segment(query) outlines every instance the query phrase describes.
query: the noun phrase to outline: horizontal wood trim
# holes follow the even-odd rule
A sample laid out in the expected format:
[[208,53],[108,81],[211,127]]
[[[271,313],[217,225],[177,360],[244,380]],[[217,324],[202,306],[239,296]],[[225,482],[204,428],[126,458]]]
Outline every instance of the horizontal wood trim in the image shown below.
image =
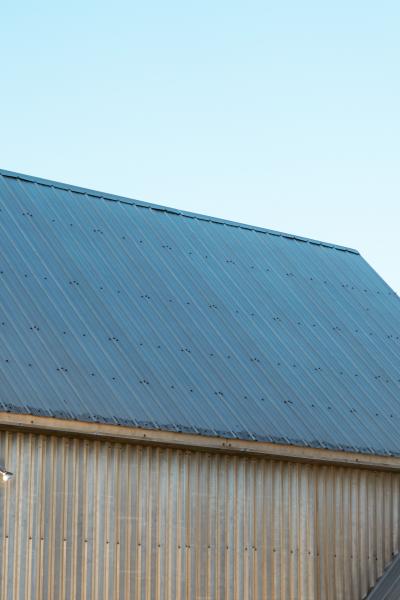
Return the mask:
[[137,443],[214,452],[219,452],[253,456],[260,456],[295,461],[330,464],[381,470],[400,471],[400,457],[383,456],[305,447],[273,443],[221,438],[217,437],[155,430],[148,430],[132,427],[67,420],[47,417],[0,412],[0,428],[32,431],[49,433],[57,435],[78,436],[101,439],[110,439],[128,443]]

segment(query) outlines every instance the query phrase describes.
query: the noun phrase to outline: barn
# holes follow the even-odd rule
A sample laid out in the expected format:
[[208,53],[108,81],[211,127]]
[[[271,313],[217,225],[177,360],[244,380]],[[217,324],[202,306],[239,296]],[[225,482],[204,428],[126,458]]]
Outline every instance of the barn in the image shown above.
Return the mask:
[[400,308],[398,296],[353,249],[0,170],[0,463],[4,477],[0,485],[0,598],[4,600],[346,600],[399,598],[400,470]]

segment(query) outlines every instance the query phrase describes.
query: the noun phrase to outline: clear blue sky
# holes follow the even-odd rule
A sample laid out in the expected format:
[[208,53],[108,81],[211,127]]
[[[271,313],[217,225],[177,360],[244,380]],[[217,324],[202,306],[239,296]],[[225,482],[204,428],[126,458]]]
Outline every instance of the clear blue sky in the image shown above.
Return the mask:
[[400,293],[400,5],[398,0],[276,1],[152,2],[82,0],[22,2],[3,2],[0,23],[1,89],[0,167],[245,222],[356,247],[396,291]]

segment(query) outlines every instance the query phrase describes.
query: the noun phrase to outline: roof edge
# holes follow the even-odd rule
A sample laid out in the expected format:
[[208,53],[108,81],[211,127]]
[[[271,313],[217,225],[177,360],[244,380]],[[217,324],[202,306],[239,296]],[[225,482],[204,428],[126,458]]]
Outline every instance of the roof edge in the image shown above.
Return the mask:
[[358,255],[361,253],[358,250],[348,247],[309,238],[297,235],[264,228],[210,216],[198,213],[194,213],[148,202],[112,194],[55,181],[6,170],[0,168],[0,175],[7,177],[31,182],[50,187],[71,191],[82,194],[114,201],[126,204],[130,204],[185,217],[229,226],[244,229],[251,230],[262,233],[308,243]]
[[400,552],[394,556],[392,561],[386,566],[384,571],[380,578],[377,581],[374,586],[370,591],[365,600],[388,600],[398,598],[398,594],[400,589]]
[[80,421],[72,421],[60,418],[2,412],[0,412],[0,429],[35,432],[74,437],[86,437],[98,439],[107,439],[121,442],[187,449],[198,451],[212,452],[287,461],[336,466],[400,472],[400,457],[362,454],[347,451],[320,449],[277,443],[223,438],[196,434],[157,430],[146,430],[136,427]]

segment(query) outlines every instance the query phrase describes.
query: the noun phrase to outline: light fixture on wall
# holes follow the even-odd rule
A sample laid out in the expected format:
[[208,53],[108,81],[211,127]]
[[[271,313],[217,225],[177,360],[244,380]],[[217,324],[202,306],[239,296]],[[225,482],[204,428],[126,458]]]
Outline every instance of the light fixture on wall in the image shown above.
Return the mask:
[[3,481],[5,481],[5,482],[9,480],[13,477],[13,473],[12,473],[8,471],[3,467],[0,467],[0,474],[2,477]]

